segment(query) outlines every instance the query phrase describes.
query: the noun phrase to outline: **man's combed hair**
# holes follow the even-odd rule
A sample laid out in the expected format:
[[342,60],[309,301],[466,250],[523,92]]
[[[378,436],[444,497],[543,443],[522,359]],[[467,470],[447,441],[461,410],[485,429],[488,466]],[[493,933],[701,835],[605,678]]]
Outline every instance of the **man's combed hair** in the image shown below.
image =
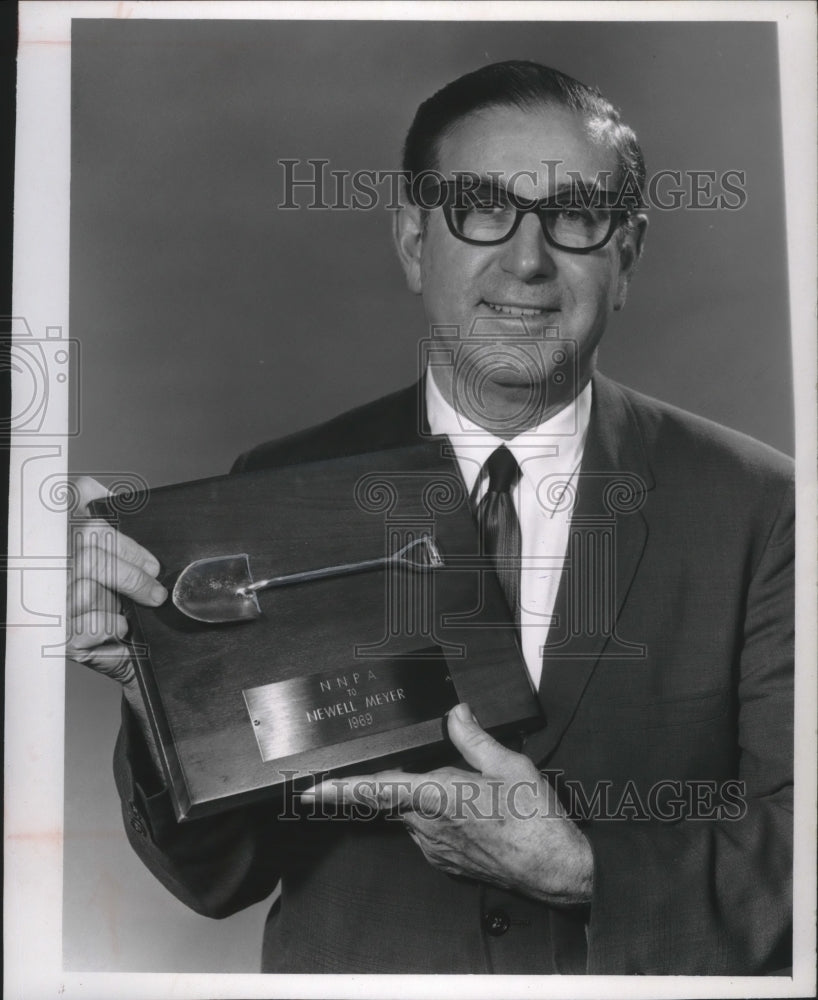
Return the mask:
[[583,114],[594,137],[610,143],[617,151],[622,175],[619,182],[631,177],[642,192],[645,179],[645,163],[635,132],[623,122],[618,110],[596,90],[557,70],[529,61],[508,61],[489,65],[454,80],[421,104],[406,137],[403,153],[403,169],[411,182],[425,173],[438,170],[438,152],[440,140],[453,129],[460,120],[472,113],[485,108],[511,106],[526,110],[538,105],[556,105]]

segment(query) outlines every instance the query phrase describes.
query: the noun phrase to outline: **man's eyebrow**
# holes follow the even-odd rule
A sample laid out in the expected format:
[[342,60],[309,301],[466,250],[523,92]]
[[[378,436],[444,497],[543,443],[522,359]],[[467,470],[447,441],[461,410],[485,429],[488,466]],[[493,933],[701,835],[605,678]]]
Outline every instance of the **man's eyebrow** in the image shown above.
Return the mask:
[[471,171],[454,172],[453,181],[464,186],[469,186],[475,189],[486,186],[503,190],[507,190],[507,186],[500,178],[501,172],[493,173],[481,174]]
[[553,195],[558,195],[565,192],[574,192],[578,190],[608,192],[607,183],[603,183],[598,176],[591,179],[587,179],[583,177],[576,177],[569,180],[561,181],[556,187]]
[[[454,180],[468,189],[477,190],[486,187],[506,193],[510,193],[503,172],[478,173],[469,171],[455,172]],[[568,179],[561,180],[551,192],[540,199],[531,200],[544,200],[555,198],[564,193],[572,193],[583,189],[587,191],[598,191],[602,193],[611,193],[609,188],[601,183],[601,179],[597,177],[591,178],[575,177]],[[526,177],[531,179],[531,171],[521,171],[516,174],[509,175],[509,179],[515,180],[519,177]]]

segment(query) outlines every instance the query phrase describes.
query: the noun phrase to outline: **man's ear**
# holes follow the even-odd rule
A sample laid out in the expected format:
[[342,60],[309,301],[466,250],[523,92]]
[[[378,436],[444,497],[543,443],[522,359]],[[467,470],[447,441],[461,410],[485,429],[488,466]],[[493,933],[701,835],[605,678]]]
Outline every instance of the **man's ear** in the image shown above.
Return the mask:
[[614,310],[621,310],[625,305],[628,288],[642,254],[648,225],[647,215],[637,214],[630,220],[630,224],[619,247],[619,273],[614,304]]
[[393,238],[399,259],[403,268],[409,290],[415,294],[420,294],[422,290],[421,259],[424,228],[423,223],[422,211],[417,205],[405,204],[395,213],[393,221]]

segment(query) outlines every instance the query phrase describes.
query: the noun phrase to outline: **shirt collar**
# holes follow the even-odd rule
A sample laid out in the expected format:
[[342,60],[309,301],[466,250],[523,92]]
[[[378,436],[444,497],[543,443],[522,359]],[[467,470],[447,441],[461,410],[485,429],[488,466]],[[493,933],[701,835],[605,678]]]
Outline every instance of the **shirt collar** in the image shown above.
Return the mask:
[[590,417],[592,397],[591,381],[571,403],[539,425],[523,432],[510,440],[504,440],[481,427],[457,411],[445,400],[428,368],[426,375],[426,399],[427,417],[432,434],[447,436],[451,443],[465,484],[470,495],[474,489],[486,460],[498,446],[505,444],[516,458],[522,473],[529,481],[535,490],[544,477],[556,474],[570,476],[576,471],[581,461]]

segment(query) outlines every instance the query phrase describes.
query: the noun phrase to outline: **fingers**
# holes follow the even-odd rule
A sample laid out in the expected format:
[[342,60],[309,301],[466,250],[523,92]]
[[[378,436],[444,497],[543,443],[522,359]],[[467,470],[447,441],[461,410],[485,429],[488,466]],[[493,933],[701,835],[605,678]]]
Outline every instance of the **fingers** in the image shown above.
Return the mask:
[[100,519],[88,519],[76,523],[73,529],[73,537],[81,547],[92,548],[111,554],[138,567],[154,577],[159,571],[160,567],[158,559],[142,546],[132,539],[118,531],[105,521]]
[[362,808],[370,815],[382,812],[415,813],[427,818],[441,817],[458,797],[452,789],[459,778],[467,777],[463,772],[445,768],[426,774],[409,774],[401,770],[384,771],[371,775],[327,780],[301,793],[301,799],[308,803],[318,800],[328,804]]
[[518,780],[529,776],[536,770],[529,759],[502,746],[480,727],[467,704],[463,703],[454,707],[448,714],[448,732],[453,743],[466,762],[486,776],[510,778]]
[[301,793],[301,798],[308,802],[319,799],[323,802],[349,806],[364,806],[377,811],[392,811],[412,808],[413,787],[416,780],[423,777],[419,775],[409,775],[400,770],[378,772],[377,774],[326,780]]
[[87,647],[77,644],[72,639],[67,645],[66,649],[68,657],[76,662],[89,666],[97,672],[106,676],[124,685],[132,684],[135,680],[135,672],[130,649],[120,642],[112,641]]
[[88,651],[101,644],[111,642],[120,642],[126,638],[128,630],[127,622],[123,615],[104,611],[99,609],[95,609],[71,618],[69,622],[69,643],[72,649],[81,652]]
[[[135,678],[130,649],[123,642],[129,630],[126,619],[115,611],[95,609],[73,616],[69,620],[69,635],[66,647],[66,653],[68,657],[124,684],[132,682]],[[116,599],[111,593],[109,598]]]
[[88,577],[69,581],[67,592],[68,615],[70,619],[77,619],[83,615],[95,612],[115,616],[121,614],[121,602],[115,593]]
[[109,490],[99,482],[88,476],[80,476],[72,480],[77,495],[76,514],[80,516],[88,514],[88,506],[91,501],[104,498],[109,496]]
[[[168,591],[155,579],[160,569],[160,563],[150,552],[103,520],[89,518],[70,523],[70,569],[67,593],[68,638],[66,652],[69,658],[86,665],[126,686],[136,683],[130,648],[124,642],[128,632],[128,625],[121,612],[120,594],[146,605],[158,606],[166,600]],[[108,496],[108,489],[89,477],[80,477],[73,482],[77,493],[77,513],[87,513],[89,502]]]
[[[151,553],[129,537],[117,531],[103,519],[89,519],[74,526],[74,536],[81,544],[90,545],[109,550],[119,558],[136,566],[155,577],[160,568],[159,562]],[[107,488],[88,476],[76,478],[73,483],[77,496],[76,513],[81,516],[88,513],[88,506],[92,500],[104,498],[110,494]]]
[[[77,525],[72,532],[73,550],[70,585],[80,594],[82,587],[81,580],[109,591],[123,594],[140,603],[151,606],[159,606],[167,597],[167,590],[155,579],[160,567],[158,560],[147,550],[103,521],[90,519]],[[86,594],[92,588],[85,587]]]
[[[442,768],[428,774],[409,774],[401,770],[384,771],[370,775],[327,780],[302,793],[301,798],[306,802],[320,800],[338,805],[367,807],[376,811],[414,812],[428,818],[444,816],[452,804],[458,802],[475,787],[475,776],[450,768]],[[529,759],[502,746],[481,728],[466,704],[460,704],[449,712],[448,729],[453,743],[468,764],[475,768],[482,777],[538,786],[540,776]]]

